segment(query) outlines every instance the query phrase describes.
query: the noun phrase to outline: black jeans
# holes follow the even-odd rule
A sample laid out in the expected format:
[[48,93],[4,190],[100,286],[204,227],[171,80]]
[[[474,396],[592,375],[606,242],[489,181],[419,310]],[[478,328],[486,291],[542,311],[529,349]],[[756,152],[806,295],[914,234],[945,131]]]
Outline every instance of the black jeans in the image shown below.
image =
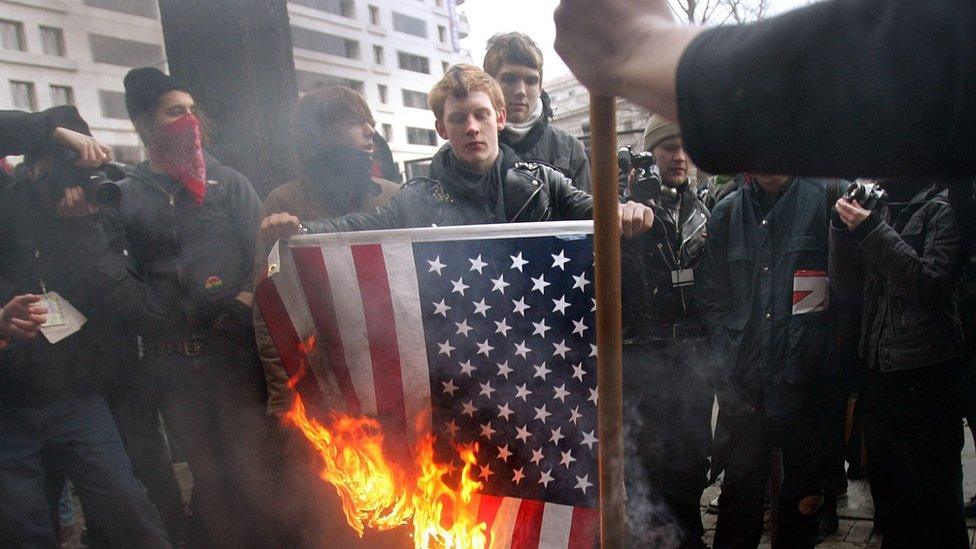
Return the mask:
[[817,451],[815,411],[807,411],[769,419],[758,395],[747,396],[731,382],[719,394],[719,417],[716,435],[716,452],[721,454],[721,466],[725,471],[714,543],[715,548],[756,548],[760,543],[764,527],[764,506],[768,492],[772,441],[782,450],[783,482],[777,505],[779,519],[775,544],[781,547],[810,548],[814,547],[821,513],[804,515],[799,512],[798,503],[806,497],[823,495],[823,474]]
[[135,478],[107,405],[99,396],[90,396],[28,407],[0,404],[0,539],[5,547],[58,547],[45,492],[45,472],[42,464],[69,478],[78,491],[86,517],[104,527],[105,540],[111,547],[169,547],[158,513],[147,497],[144,489]]
[[[146,405],[141,409],[159,409],[168,430],[184,453],[193,477],[193,515],[187,534],[187,547],[268,547],[280,542],[283,508],[280,499],[280,437],[274,433],[279,427],[266,414],[266,393],[262,370],[254,346],[229,338],[213,336],[203,342],[201,355],[195,356],[146,354],[139,368],[137,393]],[[151,461],[146,467],[158,467],[158,453],[154,448],[147,451],[132,451],[133,459],[142,456]]]
[[963,513],[961,451],[964,440],[962,421],[962,369],[958,364],[946,363],[908,371],[884,373],[873,370],[868,374],[863,393],[865,428],[872,494],[883,534],[883,548],[937,547],[946,549],[968,547],[968,538]]
[[708,458],[711,441],[711,415],[714,393],[707,371],[707,343],[701,340],[685,339],[679,341],[625,346],[623,350],[625,445],[630,546],[703,547],[701,538],[704,532],[701,520],[700,500],[707,481],[709,465]]

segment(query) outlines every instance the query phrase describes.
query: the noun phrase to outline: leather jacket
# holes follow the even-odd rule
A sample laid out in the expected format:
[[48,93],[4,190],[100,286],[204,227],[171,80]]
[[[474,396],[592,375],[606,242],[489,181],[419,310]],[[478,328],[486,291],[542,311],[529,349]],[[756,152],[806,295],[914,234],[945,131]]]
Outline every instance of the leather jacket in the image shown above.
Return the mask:
[[419,178],[406,183],[400,193],[384,206],[371,213],[354,213],[339,218],[304,222],[304,226],[309,233],[337,232],[436,226],[462,225],[497,222],[533,222],[557,220],[582,220],[592,218],[592,199],[590,195],[572,186],[570,180],[556,170],[545,165],[522,161],[508,146],[500,145],[501,162],[496,164],[497,176],[502,178],[501,192],[502,196],[501,213],[505,219],[499,219],[483,201],[474,200],[457,185],[446,155],[453,154],[449,146],[443,148],[434,156],[431,171],[435,178]]

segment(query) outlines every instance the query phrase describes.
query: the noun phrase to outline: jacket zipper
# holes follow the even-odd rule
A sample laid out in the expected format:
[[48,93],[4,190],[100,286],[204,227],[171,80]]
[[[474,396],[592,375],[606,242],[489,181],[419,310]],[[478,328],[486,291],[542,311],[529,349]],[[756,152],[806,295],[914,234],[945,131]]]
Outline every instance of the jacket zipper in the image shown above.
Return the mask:
[[537,180],[538,179],[533,178],[533,181],[537,182],[538,184],[535,190],[528,198],[515,215],[511,218],[510,222],[515,222],[518,218],[525,210],[529,205],[529,204],[541,191],[542,187],[542,183]]
[[[156,182],[151,179],[144,178],[136,176],[137,178],[145,182],[166,196],[170,207],[169,210],[171,218],[171,235],[174,245],[178,245],[178,234],[176,226],[175,196]],[[175,266],[178,286],[182,290],[184,287],[182,263],[182,256],[175,261]],[[189,311],[184,308],[184,315],[188,322],[190,318]]]

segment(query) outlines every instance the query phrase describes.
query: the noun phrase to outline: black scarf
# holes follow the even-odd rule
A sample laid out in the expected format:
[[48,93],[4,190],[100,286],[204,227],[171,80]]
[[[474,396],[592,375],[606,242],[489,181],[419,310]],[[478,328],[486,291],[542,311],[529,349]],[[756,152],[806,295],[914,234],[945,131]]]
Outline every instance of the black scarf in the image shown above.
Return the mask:
[[442,148],[433,158],[430,171],[449,193],[472,203],[482,205],[488,220],[493,223],[501,223],[506,221],[503,185],[504,175],[519,159],[510,148],[500,144],[498,156],[493,167],[485,174],[474,173],[460,164],[449,147]]
[[367,151],[347,146],[330,146],[304,159],[303,170],[306,182],[313,194],[319,198],[338,215],[344,215],[351,212],[361,211],[368,195],[376,194],[377,184],[371,180],[372,159]]

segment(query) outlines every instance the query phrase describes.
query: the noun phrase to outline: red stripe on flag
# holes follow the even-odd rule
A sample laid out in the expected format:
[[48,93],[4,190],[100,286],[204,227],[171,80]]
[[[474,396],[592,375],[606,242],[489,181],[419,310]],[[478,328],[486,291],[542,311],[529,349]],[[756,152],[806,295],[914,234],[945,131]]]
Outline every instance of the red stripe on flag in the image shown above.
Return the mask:
[[384,426],[391,428],[393,433],[407,433],[407,423],[396,325],[392,299],[382,246],[378,244],[352,246],[351,250],[360,288],[372,366],[378,416]]
[[336,320],[336,314],[328,272],[320,247],[302,247],[292,249],[291,251],[307,302],[317,330],[324,339],[323,346],[340,390],[345,397],[347,409],[350,413],[357,414],[361,413],[360,403],[353,384],[346,361],[344,349]]
[[[289,377],[293,377],[299,372],[306,358],[300,347],[301,340],[282,301],[275,285],[271,279],[265,278],[258,285],[255,291],[260,313],[264,319],[270,336],[284,368]],[[311,369],[307,368],[304,375],[297,381],[295,389],[304,398],[320,404],[324,398],[319,387],[315,376]]]
[[541,532],[541,528],[545,506],[545,502],[536,500],[523,499],[520,504],[515,525],[512,536],[511,548],[535,549],[539,547]]
[[597,546],[598,540],[600,517],[598,509],[575,507],[573,513],[572,524],[567,549],[592,549]]
[[477,523],[484,523],[487,525],[486,534],[489,538],[487,541],[487,546],[491,546],[490,533],[499,508],[504,498],[483,494],[479,495]]

